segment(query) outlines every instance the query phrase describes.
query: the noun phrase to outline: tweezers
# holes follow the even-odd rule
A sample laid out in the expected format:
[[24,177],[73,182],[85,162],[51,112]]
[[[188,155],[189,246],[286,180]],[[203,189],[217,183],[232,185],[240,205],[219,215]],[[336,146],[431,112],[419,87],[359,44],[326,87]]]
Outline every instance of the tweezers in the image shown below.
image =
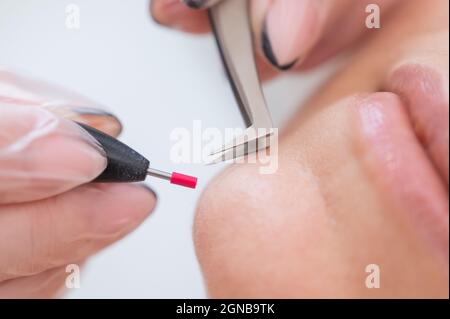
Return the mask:
[[271,117],[266,105],[257,71],[250,20],[248,0],[226,0],[218,3],[209,9],[210,21],[225,69],[238,106],[245,124],[247,128],[242,135],[236,137],[211,154],[209,165],[238,158],[266,149],[270,146],[270,138],[273,133],[273,127]]

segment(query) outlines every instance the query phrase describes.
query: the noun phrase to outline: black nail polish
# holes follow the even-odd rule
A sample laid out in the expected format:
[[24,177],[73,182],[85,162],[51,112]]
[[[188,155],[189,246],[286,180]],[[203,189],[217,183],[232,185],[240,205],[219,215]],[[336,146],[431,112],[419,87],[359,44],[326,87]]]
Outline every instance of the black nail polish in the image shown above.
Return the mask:
[[199,9],[204,7],[206,1],[204,0],[183,0],[184,3],[189,7],[195,9]]
[[288,70],[294,66],[298,60],[298,59],[295,60],[290,63],[282,65],[280,65],[273,51],[271,43],[268,35],[266,23],[264,23],[263,26],[261,38],[262,44],[262,49],[266,57],[273,66],[282,71],[284,71]]

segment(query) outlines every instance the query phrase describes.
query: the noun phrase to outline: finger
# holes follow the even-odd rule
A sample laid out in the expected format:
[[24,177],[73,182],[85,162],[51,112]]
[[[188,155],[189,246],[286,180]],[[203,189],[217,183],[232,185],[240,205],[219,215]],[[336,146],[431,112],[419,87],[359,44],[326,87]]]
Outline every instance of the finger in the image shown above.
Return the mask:
[[[269,63],[279,70],[288,70],[303,63],[309,56],[312,50],[332,25],[333,29],[343,21],[354,18],[348,14],[350,7],[355,6],[361,7],[364,13],[364,7],[350,0],[328,0],[324,1],[310,0],[264,0],[262,1],[252,1],[253,28],[256,36],[256,40],[261,51]],[[347,19],[338,19],[342,14],[347,14]],[[366,26],[357,24],[357,29],[362,29]]]
[[102,172],[106,166],[107,162],[104,152],[95,139],[74,122],[63,119],[46,110],[31,106],[5,104],[0,101],[0,203],[10,203],[36,200],[52,196],[66,191],[74,187],[92,180]]
[[414,40],[403,48],[403,55],[399,61],[395,63],[385,82],[385,89],[398,94],[405,102],[416,132],[428,155],[432,160],[443,181],[448,187],[449,177],[449,96],[448,88],[449,78],[449,70],[448,30],[431,36],[427,35]]
[[[317,65],[355,42],[364,31],[368,30],[366,23],[367,14],[366,7],[372,2],[368,0],[359,1],[345,0],[260,0],[251,2],[252,27],[255,37],[255,42],[258,50],[268,63],[280,71],[288,70],[293,68],[302,69]],[[380,0],[377,6],[380,10],[380,14],[390,9],[398,0]]]
[[[150,3],[150,9],[152,17],[160,24],[170,27],[173,27],[183,31],[197,33],[202,33],[210,31],[210,25],[209,20],[207,17],[207,13],[203,10],[193,10],[189,7],[190,3],[183,3],[177,0],[152,0]],[[256,57],[256,61],[258,68],[259,74],[262,80],[268,80],[272,78],[276,75],[276,72],[259,53]],[[215,2],[206,2],[204,6],[206,7],[211,6]]]
[[187,32],[196,33],[204,33],[210,31],[208,18],[205,11],[193,10],[179,0],[151,0],[150,5],[150,13],[154,20],[159,24]]
[[0,69],[0,100],[6,101],[12,105],[24,105],[40,107],[44,108],[61,117],[77,121],[97,128],[111,135],[116,136],[121,132],[122,128],[120,121],[103,106],[81,95],[60,87],[24,75],[16,72]]
[[[35,275],[23,277],[7,280],[1,283],[0,284],[0,299],[19,299],[30,298],[34,299],[51,298],[57,297],[62,291],[67,279],[70,274],[67,270],[67,266],[63,266],[44,271]],[[82,263],[74,263],[78,266]]]
[[0,281],[18,277],[36,274],[46,270],[67,264],[74,260],[82,260],[96,252],[100,249],[118,240],[131,231],[145,219],[154,207],[156,199],[154,193],[148,189],[137,185],[129,184],[88,184],[52,198],[30,203],[9,205],[0,207]]
[[[366,8],[372,1],[332,0],[319,1],[315,0],[250,0],[253,32],[258,53],[273,67],[279,71],[285,71],[293,68],[302,69],[314,66],[333,56],[357,41],[364,32],[368,30],[366,23],[367,13]],[[153,0],[152,5],[152,16],[161,24],[189,32],[201,33],[209,30],[209,25],[205,10],[187,10],[185,4],[178,0]],[[401,2],[397,0],[381,0],[376,3],[380,11],[380,15],[389,10],[395,4]],[[201,8],[210,6],[208,2],[203,5],[186,0],[186,4],[190,4]]]
[[[405,5],[407,2],[396,0],[380,0],[375,3],[370,0],[349,1],[331,0],[327,0],[332,2],[331,9],[328,13],[320,37],[315,41],[313,46],[307,55],[301,63],[297,64],[297,69],[308,69],[314,67],[338,54],[346,49],[354,47],[367,36],[374,34],[387,24],[390,20],[390,11],[394,11],[396,5]],[[379,28],[375,28],[367,23],[371,24],[378,20],[379,24]]]
[[12,298],[14,299],[33,298],[33,299],[40,298],[51,298],[58,294],[62,287],[67,274],[65,271],[65,267],[58,267],[60,268],[51,269],[33,276],[25,277],[21,277],[16,279],[12,279],[0,284],[0,299]]
[[[306,57],[309,51],[318,40],[327,22],[338,10],[343,11],[349,4],[351,0],[330,0],[326,1],[308,0],[259,0],[250,2],[251,6],[252,24],[259,53],[272,65],[279,70],[287,70]],[[205,32],[210,30],[205,10],[188,10],[187,5],[204,8],[214,4],[207,2],[201,5],[202,1],[191,1],[165,0],[153,0],[151,6],[152,16],[161,24],[189,32]]]

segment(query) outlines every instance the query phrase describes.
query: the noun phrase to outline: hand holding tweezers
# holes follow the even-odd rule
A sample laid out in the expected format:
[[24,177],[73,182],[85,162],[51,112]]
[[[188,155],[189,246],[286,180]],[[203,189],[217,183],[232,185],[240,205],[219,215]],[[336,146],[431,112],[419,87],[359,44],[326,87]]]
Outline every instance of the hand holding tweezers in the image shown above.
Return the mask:
[[265,149],[270,146],[270,137],[273,133],[271,116],[267,108],[257,71],[250,20],[248,0],[222,0],[209,9],[211,24],[230,83],[238,105],[247,128],[243,135],[237,137],[212,154],[211,164],[240,157]]

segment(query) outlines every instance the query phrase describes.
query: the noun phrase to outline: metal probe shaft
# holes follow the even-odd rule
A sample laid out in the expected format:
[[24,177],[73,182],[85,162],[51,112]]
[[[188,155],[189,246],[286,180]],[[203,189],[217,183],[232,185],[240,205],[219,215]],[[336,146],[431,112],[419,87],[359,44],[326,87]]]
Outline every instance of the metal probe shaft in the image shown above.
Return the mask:
[[151,168],[148,168],[147,173],[147,175],[163,179],[170,180],[172,176],[172,174],[168,172],[166,172],[159,170]]

